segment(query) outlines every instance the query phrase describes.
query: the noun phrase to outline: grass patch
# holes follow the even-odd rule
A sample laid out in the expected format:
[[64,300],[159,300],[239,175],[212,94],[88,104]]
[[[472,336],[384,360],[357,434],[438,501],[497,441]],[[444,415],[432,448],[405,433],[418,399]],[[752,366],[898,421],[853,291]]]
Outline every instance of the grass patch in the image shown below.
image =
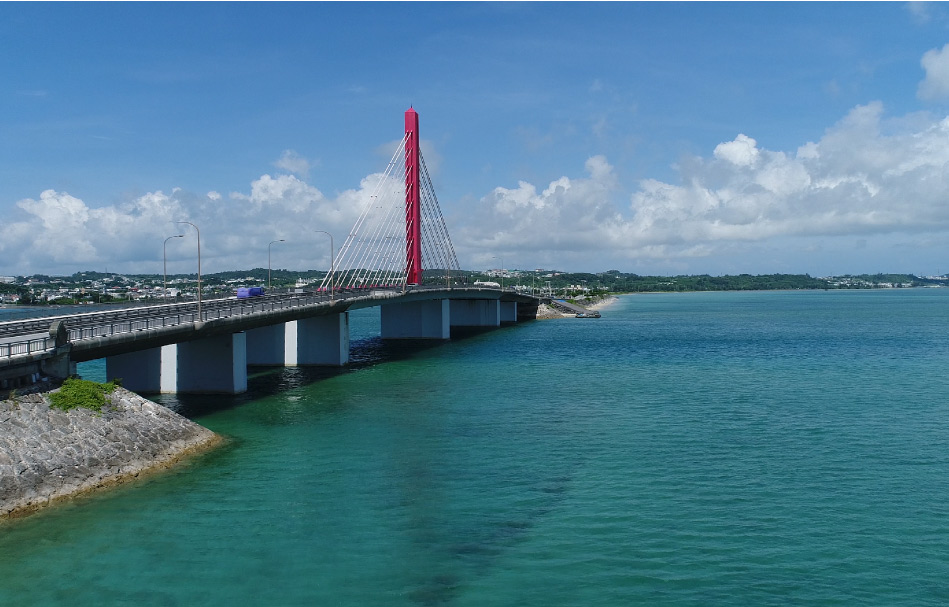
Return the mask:
[[112,393],[120,384],[119,380],[113,380],[105,384],[76,378],[67,378],[63,383],[59,391],[53,392],[49,395],[51,406],[66,411],[80,407],[86,408],[100,413],[106,401],[106,395]]

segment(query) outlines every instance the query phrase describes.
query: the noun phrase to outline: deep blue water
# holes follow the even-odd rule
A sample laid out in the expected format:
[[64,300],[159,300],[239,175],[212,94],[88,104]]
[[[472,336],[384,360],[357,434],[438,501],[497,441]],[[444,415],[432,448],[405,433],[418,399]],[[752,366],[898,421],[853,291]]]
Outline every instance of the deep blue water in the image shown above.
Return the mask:
[[[250,393],[235,397],[161,397],[161,401],[232,439],[230,445],[168,473],[0,526],[0,605],[406,605],[484,606],[745,605],[944,605],[949,601],[949,289],[679,294],[626,296],[596,320],[565,319],[530,322],[445,343],[388,345],[378,341],[378,311],[353,313],[354,364],[343,370],[295,369],[258,370],[250,379]],[[80,371],[97,380],[103,365],[91,362]]]

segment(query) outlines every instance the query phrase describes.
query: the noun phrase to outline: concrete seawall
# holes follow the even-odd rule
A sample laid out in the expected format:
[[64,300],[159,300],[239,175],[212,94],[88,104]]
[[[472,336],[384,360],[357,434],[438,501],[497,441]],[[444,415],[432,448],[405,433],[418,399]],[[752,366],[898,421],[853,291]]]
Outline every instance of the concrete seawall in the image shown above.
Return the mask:
[[25,514],[61,499],[115,484],[153,470],[167,467],[184,456],[211,448],[223,441],[218,435],[164,407],[118,387],[110,396],[101,414],[81,407],[67,412],[51,408],[46,394],[31,394],[0,402],[0,518]]

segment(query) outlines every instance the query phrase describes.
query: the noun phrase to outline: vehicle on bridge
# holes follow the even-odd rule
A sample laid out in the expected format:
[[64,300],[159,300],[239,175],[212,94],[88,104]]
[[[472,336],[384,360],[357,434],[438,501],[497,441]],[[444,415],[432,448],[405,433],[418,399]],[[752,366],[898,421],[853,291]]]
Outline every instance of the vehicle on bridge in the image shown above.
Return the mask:
[[499,283],[491,281],[475,281],[473,284],[474,287],[501,288],[501,286]]
[[236,297],[239,299],[261,296],[265,295],[265,289],[262,287],[239,287],[236,292]]

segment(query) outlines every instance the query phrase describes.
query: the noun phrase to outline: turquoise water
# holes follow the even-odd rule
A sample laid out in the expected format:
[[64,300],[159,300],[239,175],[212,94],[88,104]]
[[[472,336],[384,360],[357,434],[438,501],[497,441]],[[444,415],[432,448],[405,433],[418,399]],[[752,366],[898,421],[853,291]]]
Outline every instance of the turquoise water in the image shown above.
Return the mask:
[[[949,289],[842,292],[762,292],[625,296],[599,319],[535,321],[442,344],[388,346],[368,337],[378,333],[378,312],[353,313],[354,365],[343,371],[284,369],[254,373],[247,396],[165,398],[164,402],[233,439],[229,446],[175,471],[0,526],[0,605],[563,606],[674,605],[945,605],[949,595]],[[102,372],[95,363],[82,367],[89,377]]]

